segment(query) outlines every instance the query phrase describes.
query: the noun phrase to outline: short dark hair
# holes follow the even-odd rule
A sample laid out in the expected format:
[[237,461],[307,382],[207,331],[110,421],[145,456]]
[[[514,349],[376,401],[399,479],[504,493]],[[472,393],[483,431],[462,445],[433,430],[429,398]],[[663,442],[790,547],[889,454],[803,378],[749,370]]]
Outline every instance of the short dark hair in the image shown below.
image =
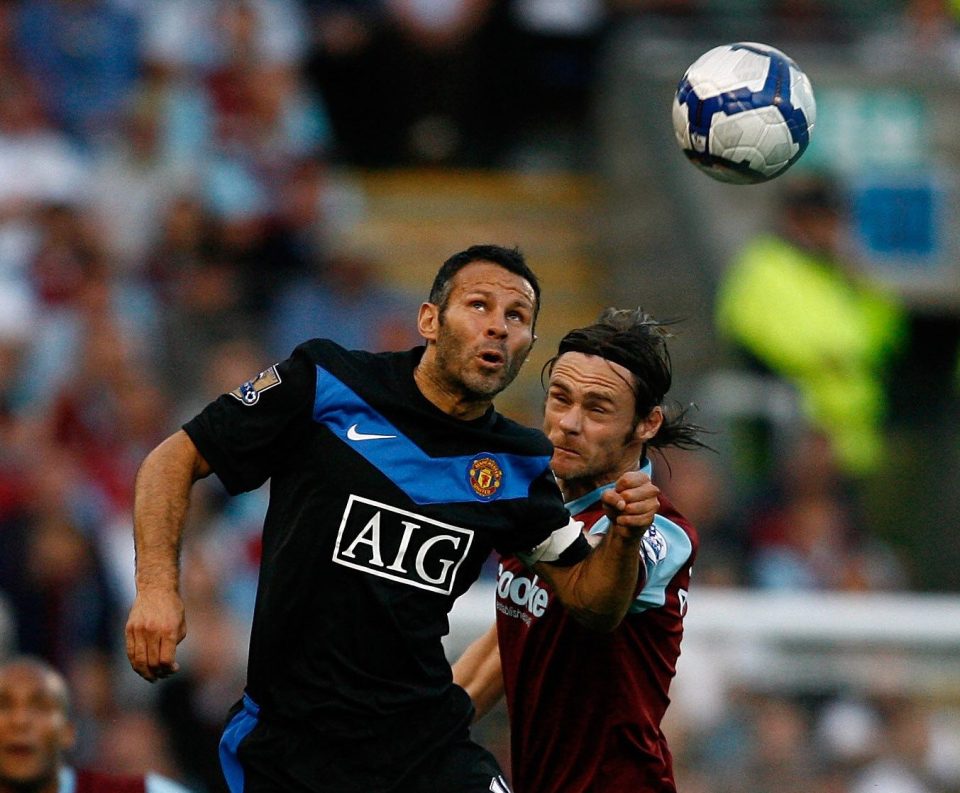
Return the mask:
[[560,356],[567,352],[579,352],[600,357],[625,367],[633,376],[632,388],[635,399],[635,422],[640,423],[657,406],[664,407],[664,419],[659,431],[647,443],[653,447],[674,446],[690,449],[707,446],[697,437],[704,429],[687,421],[688,408],[670,409],[663,403],[672,383],[672,365],[666,340],[673,335],[667,330],[666,324],[656,320],[642,309],[619,309],[610,307],[604,310],[594,324],[569,331],[560,341],[557,354],[544,365],[542,375],[549,375]]
[[0,664],[0,674],[7,673],[16,667],[25,668],[44,680],[45,685],[49,685],[51,689],[49,693],[54,697],[65,715],[71,716],[72,703],[69,687],[64,675],[49,662],[41,657],[30,654],[24,654],[8,658]]
[[441,314],[446,306],[453,288],[452,281],[455,275],[467,265],[476,262],[488,262],[498,265],[528,281],[533,289],[535,297],[533,312],[533,322],[535,323],[540,306],[540,287],[538,279],[526,262],[524,255],[517,247],[509,248],[491,244],[478,244],[470,247],[449,257],[442,265],[436,275],[430,290],[428,301],[440,307]]

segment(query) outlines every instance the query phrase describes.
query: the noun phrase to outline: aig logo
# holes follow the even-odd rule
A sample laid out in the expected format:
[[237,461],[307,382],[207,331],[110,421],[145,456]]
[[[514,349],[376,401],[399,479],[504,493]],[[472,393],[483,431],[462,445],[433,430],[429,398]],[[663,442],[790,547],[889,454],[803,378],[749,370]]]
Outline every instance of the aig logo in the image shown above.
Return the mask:
[[350,495],[338,533],[333,555],[333,562],[374,575],[445,595],[451,594],[457,571],[469,552],[473,538],[473,531],[426,519],[422,516],[357,496]]

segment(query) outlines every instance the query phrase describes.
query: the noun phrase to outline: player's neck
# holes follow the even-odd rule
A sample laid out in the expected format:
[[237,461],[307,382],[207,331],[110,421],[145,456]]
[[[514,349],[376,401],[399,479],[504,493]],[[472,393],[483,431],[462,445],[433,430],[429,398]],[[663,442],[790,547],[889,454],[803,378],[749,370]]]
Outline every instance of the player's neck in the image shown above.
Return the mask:
[[493,400],[489,398],[479,398],[473,395],[466,395],[462,389],[456,389],[443,379],[436,376],[435,367],[426,366],[422,361],[414,370],[414,379],[417,386],[423,396],[440,410],[457,419],[467,421],[481,418],[489,409]]
[[562,493],[564,502],[568,503],[578,498],[594,491],[608,483],[608,481],[599,482],[592,478],[575,478],[571,479],[558,479],[557,481]]
[[587,494],[616,482],[621,476],[629,471],[638,470],[646,458],[642,457],[612,470],[608,470],[600,474],[564,479],[556,478],[565,502],[570,502]]

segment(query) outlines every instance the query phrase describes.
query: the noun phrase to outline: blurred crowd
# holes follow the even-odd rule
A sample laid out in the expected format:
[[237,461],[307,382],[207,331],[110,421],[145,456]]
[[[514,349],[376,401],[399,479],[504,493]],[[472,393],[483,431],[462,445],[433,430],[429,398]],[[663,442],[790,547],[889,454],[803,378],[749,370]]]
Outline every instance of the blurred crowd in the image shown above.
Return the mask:
[[[417,343],[412,320],[419,300],[383,280],[370,253],[344,241],[368,210],[350,169],[416,165],[512,168],[584,165],[592,83],[606,28],[625,16],[648,13],[695,19],[706,3],[632,0],[3,0],[0,4],[0,496],[0,651],[38,654],[65,672],[73,688],[80,733],[76,762],[110,770],[157,770],[203,793],[222,792],[215,748],[227,709],[241,691],[265,497],[260,491],[229,500],[215,481],[204,482],[192,506],[183,564],[189,628],[177,677],[151,688],[134,677],[123,658],[122,629],[132,594],[131,484],[144,454],[211,398],[240,384],[310,336],[329,336],[350,347],[397,350]],[[826,434],[814,428],[789,439],[752,503],[733,502],[722,457],[685,454],[670,458],[678,503],[704,533],[699,584],[864,591],[911,587],[909,561],[865,530],[861,504]],[[807,793],[947,793],[960,789],[957,764],[925,764],[937,737],[900,706],[803,702],[745,692],[707,734],[675,725],[684,793],[728,793],[749,776],[751,790],[788,793],[787,778]],[[823,21],[814,3],[771,3],[774,20],[805,12],[812,31]],[[837,761],[812,771],[818,741],[830,732]],[[847,730],[830,720],[856,717],[865,737],[851,750]],[[902,780],[899,787],[869,781],[882,771]]]

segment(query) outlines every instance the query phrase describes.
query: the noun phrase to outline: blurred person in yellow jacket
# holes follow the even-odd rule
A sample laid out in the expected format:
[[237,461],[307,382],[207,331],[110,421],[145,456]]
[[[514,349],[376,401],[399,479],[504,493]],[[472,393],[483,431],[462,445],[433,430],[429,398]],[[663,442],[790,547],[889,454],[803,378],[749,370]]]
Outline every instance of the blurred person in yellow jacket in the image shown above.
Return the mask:
[[811,176],[794,181],[784,195],[780,226],[775,233],[763,234],[746,245],[720,281],[717,298],[716,320],[719,333],[763,368],[791,383],[798,392],[801,407],[809,422],[830,435],[838,461],[847,473],[858,475],[873,472],[883,456],[883,424],[887,406],[885,377],[896,354],[904,347],[908,329],[906,312],[898,300],[848,262],[841,249],[846,219],[842,199],[835,185],[823,178]]

